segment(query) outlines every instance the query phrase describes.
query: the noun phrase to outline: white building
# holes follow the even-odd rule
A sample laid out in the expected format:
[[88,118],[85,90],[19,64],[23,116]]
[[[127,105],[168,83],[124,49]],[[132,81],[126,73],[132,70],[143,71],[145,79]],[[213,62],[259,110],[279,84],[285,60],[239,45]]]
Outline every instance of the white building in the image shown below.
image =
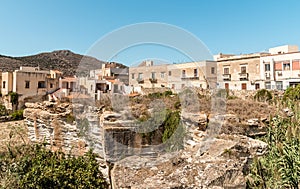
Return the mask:
[[264,80],[265,88],[270,89],[285,90],[290,86],[294,86],[300,83],[300,53],[297,46],[286,45],[279,47],[269,49],[269,55],[262,56],[260,59],[260,72],[262,80]]

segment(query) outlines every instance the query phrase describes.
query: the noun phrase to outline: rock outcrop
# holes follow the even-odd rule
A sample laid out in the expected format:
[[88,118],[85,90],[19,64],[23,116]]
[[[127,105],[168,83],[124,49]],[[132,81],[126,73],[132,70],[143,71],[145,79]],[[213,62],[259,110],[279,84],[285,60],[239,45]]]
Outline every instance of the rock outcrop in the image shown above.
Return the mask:
[[216,138],[205,153],[198,153],[201,147],[200,143],[188,146],[183,150],[176,153],[164,154],[155,159],[151,158],[133,156],[124,159],[116,164],[111,172],[113,188],[245,188],[246,183],[245,176],[247,173],[248,165],[253,157],[262,155],[266,152],[267,144],[263,142],[249,138],[249,137],[237,135],[225,135],[223,134]]
[[[151,128],[151,121],[145,128],[138,122],[125,110],[118,113],[114,112],[101,111],[95,107],[78,104],[45,102],[41,103],[26,103],[24,114],[30,140],[36,142],[42,142],[54,151],[60,149],[67,153],[71,152],[76,155],[81,155],[91,148],[100,156],[101,169],[106,177],[111,179],[112,187],[117,188],[245,188],[245,177],[253,157],[263,155],[267,149],[267,144],[249,137],[252,133],[254,137],[262,130],[263,119],[251,119],[241,123],[239,118],[233,114],[227,114],[223,115],[215,114],[208,115],[203,112],[183,112],[180,117],[185,128],[186,136],[184,143],[184,149],[176,152],[169,152],[162,140],[163,127]],[[112,164],[107,165],[107,161],[114,164],[110,171]],[[241,125],[240,129],[235,125]]]

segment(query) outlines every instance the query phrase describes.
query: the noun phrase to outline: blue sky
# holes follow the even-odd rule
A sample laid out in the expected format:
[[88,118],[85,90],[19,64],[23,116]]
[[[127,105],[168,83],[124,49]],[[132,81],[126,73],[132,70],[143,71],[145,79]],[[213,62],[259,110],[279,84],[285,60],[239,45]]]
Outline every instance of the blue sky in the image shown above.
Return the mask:
[[[124,0],[96,1],[46,0],[42,1],[34,0],[20,1],[0,0],[0,54],[15,56],[20,56],[61,49],[68,49],[78,53],[84,54],[98,39],[119,28],[127,25],[144,22],[161,22],[177,26],[190,32],[199,38],[209,49],[214,55],[220,52],[238,54],[262,51],[274,46],[289,44],[300,45],[300,22],[299,18],[300,0],[294,0],[285,1],[273,0],[197,0],[191,1],[159,0]],[[158,49],[151,51],[156,47],[146,46],[147,47],[132,49],[121,53],[115,60],[128,64],[145,58],[154,57],[173,62],[186,61],[185,57],[169,50]]]

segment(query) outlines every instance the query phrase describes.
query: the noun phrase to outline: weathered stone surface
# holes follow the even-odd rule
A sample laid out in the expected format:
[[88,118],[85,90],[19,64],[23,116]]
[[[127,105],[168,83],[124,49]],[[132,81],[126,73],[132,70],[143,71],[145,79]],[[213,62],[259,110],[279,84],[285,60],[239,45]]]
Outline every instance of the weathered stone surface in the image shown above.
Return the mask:
[[247,165],[248,161],[254,156],[261,155],[265,153],[267,146],[264,142],[258,141],[245,136],[233,135],[219,135],[221,136],[213,141],[207,151],[203,154],[198,154],[197,152],[202,144],[198,143],[194,143],[194,145],[187,146],[185,149],[177,153],[164,154],[156,158],[149,158],[134,156],[126,158],[116,164],[111,172],[113,188],[245,188],[245,174],[244,169]]

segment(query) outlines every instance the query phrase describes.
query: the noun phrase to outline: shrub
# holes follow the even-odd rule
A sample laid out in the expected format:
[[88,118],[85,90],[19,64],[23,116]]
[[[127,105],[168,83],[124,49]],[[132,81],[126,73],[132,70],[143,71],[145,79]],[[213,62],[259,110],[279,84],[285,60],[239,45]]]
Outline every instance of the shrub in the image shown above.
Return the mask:
[[72,124],[75,120],[75,116],[72,114],[68,114],[66,118],[66,122],[70,124]]
[[176,109],[179,109],[181,106],[181,102],[180,101],[176,101],[174,105],[175,110]]
[[168,90],[169,91],[165,91],[163,94],[163,96],[167,97],[168,96],[173,95],[172,91]]
[[0,105],[0,116],[4,116],[7,115],[7,110],[5,106],[1,104]]
[[229,100],[239,99],[238,98],[238,97],[233,95],[231,95],[226,98]]
[[271,101],[273,97],[270,91],[269,91],[265,89],[260,89],[262,90],[258,90],[254,96],[254,100],[261,102],[269,102]]
[[12,120],[22,120],[23,118],[23,110],[17,110],[15,111],[11,114],[12,118]]
[[166,143],[170,150],[178,150],[183,148],[183,142],[185,134],[185,130],[183,125],[181,124],[180,119],[180,112],[178,111],[173,111],[168,110],[166,116],[165,120],[163,123],[164,130],[162,138],[163,143]]
[[[90,151],[86,155],[77,157],[68,156],[61,152],[52,152],[39,145],[31,146],[23,150],[21,156],[16,159],[11,158],[8,156],[4,157],[0,157],[2,164],[2,166],[7,166],[6,171],[10,173],[13,181],[4,187],[9,188],[82,188],[108,188],[108,185],[104,179],[102,174],[99,169],[99,165],[96,159],[96,155]],[[3,161],[9,162],[9,164],[3,163]]]
[[290,87],[285,91],[284,95],[283,99],[284,97],[284,101],[285,100],[289,99],[293,101],[298,100],[300,100],[300,85],[297,85],[295,88],[291,87]]
[[160,98],[164,95],[163,94],[159,92],[154,92],[156,93],[152,93],[148,94],[148,97],[152,99]]
[[18,102],[18,94],[15,92],[10,92],[9,94],[11,98],[11,103],[13,104],[17,104]]
[[296,110],[299,108],[296,104],[292,106],[293,110],[296,114],[293,118],[287,118],[279,116],[274,117],[271,121],[268,126],[268,130],[267,134],[263,139],[268,145],[268,152],[262,157],[256,157],[253,162],[250,168],[250,173],[247,179],[247,188],[299,188],[300,182],[300,128],[299,124],[300,118],[300,112]]

